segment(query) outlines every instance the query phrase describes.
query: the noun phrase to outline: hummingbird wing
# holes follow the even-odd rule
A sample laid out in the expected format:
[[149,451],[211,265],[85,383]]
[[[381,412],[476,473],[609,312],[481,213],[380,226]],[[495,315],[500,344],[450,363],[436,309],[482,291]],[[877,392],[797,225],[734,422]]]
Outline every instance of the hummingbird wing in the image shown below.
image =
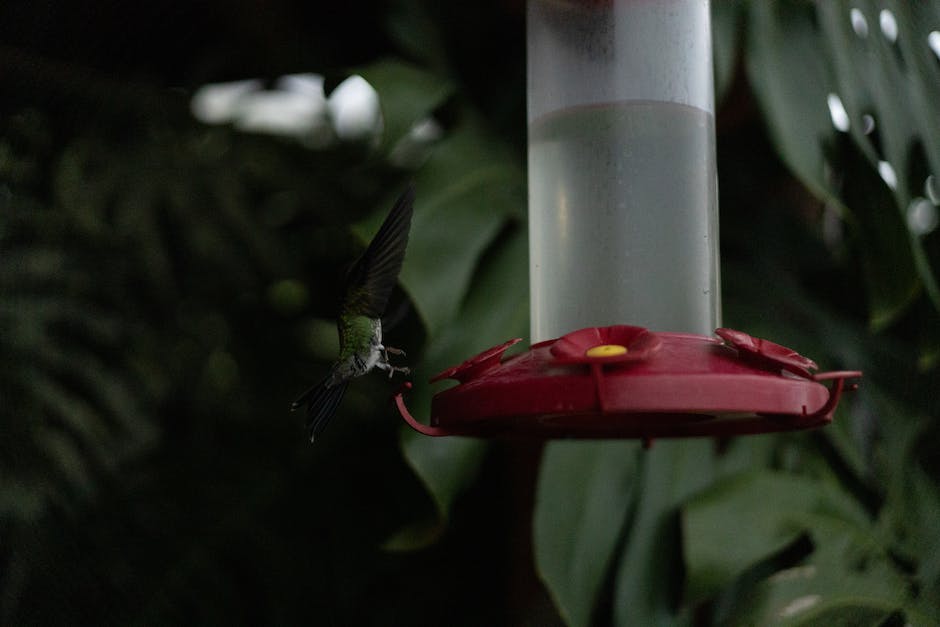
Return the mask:
[[348,383],[344,381],[331,385],[332,375],[328,375],[325,379],[302,394],[291,406],[291,412],[306,404],[306,426],[311,443],[320,435],[334,414],[345,393]]
[[351,267],[347,275],[346,293],[342,307],[341,317],[364,316],[374,319],[380,318],[384,312],[391,292],[397,282],[406,251],[415,195],[413,185],[409,185],[395,203],[366,250]]

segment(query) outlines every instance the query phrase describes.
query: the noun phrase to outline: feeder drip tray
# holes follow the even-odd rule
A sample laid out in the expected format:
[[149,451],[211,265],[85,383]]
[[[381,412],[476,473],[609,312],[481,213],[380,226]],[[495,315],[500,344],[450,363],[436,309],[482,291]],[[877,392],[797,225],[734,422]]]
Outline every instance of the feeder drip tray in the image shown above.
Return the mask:
[[458,384],[433,396],[430,426],[417,422],[406,408],[402,389],[395,398],[402,417],[414,429],[426,435],[515,436],[550,438],[640,438],[649,442],[662,437],[729,436],[812,428],[829,423],[844,389],[854,390],[861,371],[814,372],[817,364],[786,347],[730,329],[717,329],[717,337],[675,333],[656,333],[635,325],[585,328],[532,346],[528,351],[502,360],[504,352],[521,339],[515,339],[487,350],[435,376],[430,382],[453,378]]

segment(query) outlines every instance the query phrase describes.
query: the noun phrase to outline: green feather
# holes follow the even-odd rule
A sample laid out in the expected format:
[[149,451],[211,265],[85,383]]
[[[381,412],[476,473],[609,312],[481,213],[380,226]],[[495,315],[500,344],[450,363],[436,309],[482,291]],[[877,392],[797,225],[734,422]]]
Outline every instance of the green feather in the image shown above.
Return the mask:
[[353,316],[341,320],[339,324],[340,348],[340,361],[347,359],[354,353],[362,353],[368,349],[372,336],[373,323],[371,319],[365,316]]

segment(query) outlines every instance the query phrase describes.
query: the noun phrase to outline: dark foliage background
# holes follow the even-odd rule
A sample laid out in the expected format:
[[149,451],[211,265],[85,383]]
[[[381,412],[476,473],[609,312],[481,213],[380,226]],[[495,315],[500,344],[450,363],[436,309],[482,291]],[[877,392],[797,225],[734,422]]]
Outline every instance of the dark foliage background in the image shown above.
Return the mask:
[[[631,443],[536,444],[425,441],[402,432],[380,375],[356,381],[321,444],[308,445],[299,418],[286,410],[294,395],[324,373],[337,347],[331,322],[345,267],[405,181],[416,179],[419,196],[408,266],[393,299],[395,344],[407,348],[419,383],[438,369],[526,330],[524,7],[522,1],[313,3],[4,2],[0,12],[0,624],[542,625],[569,624],[831,624],[928,624],[940,602],[937,439],[938,236],[911,237],[903,213],[940,165],[937,100],[912,98],[914,115],[897,102],[922,83],[936,94],[937,59],[904,49],[863,50],[882,66],[854,82],[841,31],[848,4],[716,2],[722,254],[726,324],[793,346],[828,368],[863,367],[866,384],[829,429],[817,433],[750,438],[732,443],[663,443],[647,454]],[[199,123],[190,112],[190,96],[205,83],[321,72],[330,88],[355,71],[370,80],[382,98],[386,132],[377,145],[341,141],[316,150],[291,140]],[[422,161],[402,165],[391,153],[411,124],[432,112],[444,132]],[[835,133],[824,105],[828,82],[838,85],[853,121],[872,111],[882,125],[877,136]],[[937,4],[893,5],[905,33],[940,29]],[[824,573],[803,588],[771,576],[802,565]],[[886,187],[874,166],[904,156],[899,190]],[[811,613],[780,613],[806,595],[817,597]],[[877,77],[902,75],[912,82],[891,91]],[[597,497],[619,481],[626,487],[611,501]],[[790,503],[788,510],[764,515],[766,502]],[[426,407],[431,390],[417,389],[412,404]],[[860,2],[875,33],[876,4]],[[742,551],[731,550],[744,533],[758,538]]]

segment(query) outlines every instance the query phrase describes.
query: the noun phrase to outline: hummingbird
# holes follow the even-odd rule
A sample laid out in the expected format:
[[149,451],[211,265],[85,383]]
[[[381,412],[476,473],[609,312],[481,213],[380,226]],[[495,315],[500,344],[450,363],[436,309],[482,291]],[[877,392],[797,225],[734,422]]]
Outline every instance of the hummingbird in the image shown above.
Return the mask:
[[339,335],[340,354],[326,377],[295,400],[291,406],[291,412],[306,404],[306,426],[311,443],[321,434],[336,410],[350,381],[369,372],[375,368],[388,372],[389,379],[397,372],[407,375],[411,372],[407,367],[391,365],[388,354],[404,356],[404,351],[383,345],[381,318],[385,311],[390,294],[396,284],[404,259],[413,209],[414,189],[410,184],[397,200],[365,251],[350,267],[347,273],[337,326]]

